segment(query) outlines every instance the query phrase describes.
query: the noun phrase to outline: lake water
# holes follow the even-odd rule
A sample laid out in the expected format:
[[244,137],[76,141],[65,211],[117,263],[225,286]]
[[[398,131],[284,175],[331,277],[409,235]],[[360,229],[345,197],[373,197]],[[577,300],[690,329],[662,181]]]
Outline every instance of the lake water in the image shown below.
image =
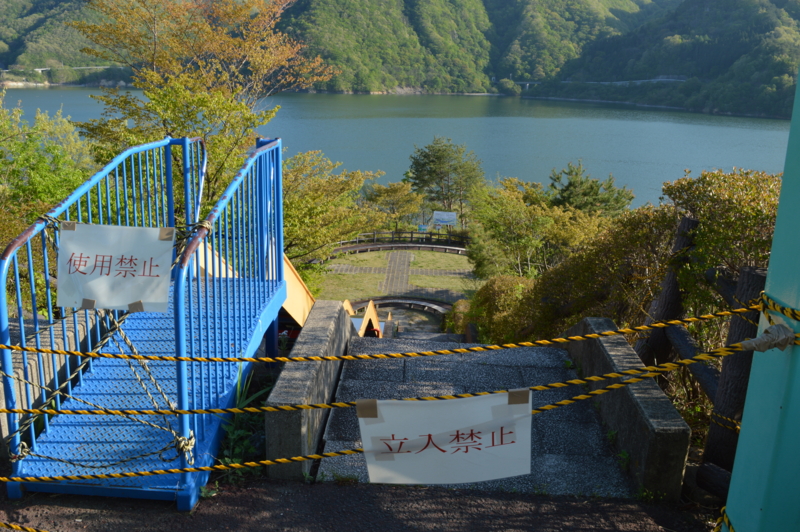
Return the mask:
[[[658,201],[662,182],[683,177],[685,168],[698,176],[701,170],[748,168],[774,173],[783,171],[790,121],[752,118],[714,116],[632,106],[479,96],[287,94],[270,98],[267,104],[282,106],[275,119],[260,130],[261,135],[282,138],[289,157],[299,151],[320,150],[349,170],[381,170],[386,173],[379,182],[399,181],[409,166],[409,157],[416,146],[425,146],[436,136],[450,137],[457,144],[466,144],[482,161],[487,178],[510,177],[546,183],[551,170],[581,160],[591,176],[603,179],[612,173],[618,185],[625,185],[636,193],[635,205]],[[75,88],[7,89],[6,106],[20,101],[29,118],[37,108],[53,112],[61,108],[76,121],[99,117],[101,106],[89,97],[96,89]]]

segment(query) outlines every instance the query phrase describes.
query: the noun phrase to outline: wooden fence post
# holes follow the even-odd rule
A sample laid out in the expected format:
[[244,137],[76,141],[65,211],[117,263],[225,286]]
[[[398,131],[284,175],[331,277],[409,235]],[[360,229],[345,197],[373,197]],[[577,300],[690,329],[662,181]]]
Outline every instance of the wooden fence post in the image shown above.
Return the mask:
[[[680,290],[677,275],[679,268],[672,264],[661,285],[661,291],[655,303],[654,313],[645,320],[645,325],[656,321],[681,318],[683,309]],[[672,347],[664,329],[657,329],[648,336],[637,341],[635,350],[646,366],[668,362]],[[673,249],[673,260],[678,260],[678,256],[693,245],[691,232],[700,224],[698,220],[684,217],[679,224]]]
[[[727,357],[723,360],[721,376],[715,400],[715,412],[720,415],[740,421],[744,407],[753,355],[753,351],[744,351]],[[733,467],[738,439],[738,435],[735,431],[729,430],[712,423],[704,453],[704,462],[710,462],[730,471]],[[766,277],[765,269],[742,268],[735,296],[742,304],[758,296],[764,288]],[[732,318],[727,340],[727,344],[737,343],[756,336],[758,332],[758,312],[754,311],[743,316]],[[749,323],[745,318],[755,323]]]

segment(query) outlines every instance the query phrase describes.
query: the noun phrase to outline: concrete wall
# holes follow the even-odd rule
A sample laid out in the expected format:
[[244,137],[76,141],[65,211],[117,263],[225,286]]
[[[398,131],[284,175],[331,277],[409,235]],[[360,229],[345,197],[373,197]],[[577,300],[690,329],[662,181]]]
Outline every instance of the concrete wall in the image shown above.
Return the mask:
[[[286,363],[266,403],[267,406],[300,404],[328,403],[333,399],[342,361],[310,362]],[[322,409],[265,413],[267,459],[281,458],[306,455],[316,453],[329,411]],[[345,354],[349,340],[356,332],[348,315],[339,301],[317,301],[314,305],[289,356],[333,356]],[[267,469],[270,478],[303,480],[304,473],[309,474],[312,461],[272,466]]]
[[[651,377],[641,382],[598,396],[595,400],[599,402],[601,418],[610,430],[616,431],[616,445],[630,456],[629,473],[638,486],[655,494],[664,494],[668,500],[679,500],[684,470],[690,442],[691,431],[671,402]],[[571,358],[579,367],[582,376],[596,375],[643,367],[642,362],[622,335],[600,339],[574,342],[564,344]],[[565,333],[565,336],[582,335],[618,329],[612,320],[604,318],[586,318]],[[591,389],[599,389],[624,379],[592,383]]]

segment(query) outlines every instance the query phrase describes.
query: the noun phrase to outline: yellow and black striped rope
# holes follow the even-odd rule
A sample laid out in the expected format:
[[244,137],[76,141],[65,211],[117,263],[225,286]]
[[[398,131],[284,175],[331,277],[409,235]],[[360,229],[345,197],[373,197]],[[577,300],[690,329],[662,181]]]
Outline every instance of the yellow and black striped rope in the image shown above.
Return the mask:
[[763,292],[761,292],[761,298],[762,312],[766,313],[767,310],[776,312],[796,321],[800,321],[800,310],[795,309],[783,306],[778,303]]
[[673,326],[684,325],[724,317],[728,317],[762,309],[761,302],[747,307],[687,318],[655,322],[651,324],[584,335],[506,344],[432,351],[396,353],[311,357],[189,357],[142,355],[134,355],[60,350],[0,344],[0,348],[15,351],[95,358],[148,360],[153,361],[216,362],[296,362],[350,360],[390,359],[424,357],[494,351],[524,347],[555,346],[573,342],[648,331]]
[[26,532],[48,532],[41,529],[32,528],[13,524],[0,522],[0,528],[8,529]]
[[[288,458],[284,458],[237,464],[222,464],[211,466],[161,470],[87,475],[68,475],[48,477],[0,477],[0,482],[45,482],[69,480],[87,480],[127,478],[186,473],[222,471],[236,469],[243,469],[282,464],[364,453],[362,448]],[[609,387],[574,397],[570,400],[561,401],[551,405],[546,405],[533,410],[531,414],[536,414],[585,399],[641,381],[646,377],[658,375],[654,373],[644,375],[640,378],[635,378],[609,386]],[[434,397],[423,398],[416,400],[438,400]],[[441,398],[457,398],[451,396]],[[486,395],[486,393],[476,395]]]
[[[342,408],[354,407],[356,402],[337,402],[326,404],[300,404],[271,406],[218,409],[170,410],[125,410],[113,409],[79,410],[29,409],[0,409],[0,413],[66,415],[115,415],[119,416],[142,415],[183,415],[206,414],[236,414]],[[664,364],[633,369],[561,382],[527,387],[532,391],[542,391],[556,389],[574,385],[584,385],[605,380],[629,376],[650,377],[675,370],[695,363],[708,361],[731,355],[742,350],[741,343],[736,343],[701,354],[692,358]],[[404,401],[427,401],[448,400],[507,393],[507,389],[494,391],[408,398],[400,399]],[[796,337],[795,344],[800,345],[800,332]]]
[[[69,480],[86,480],[127,478],[186,473],[222,471],[236,469],[243,469],[305,461],[364,453],[362,448],[346,450],[288,458],[284,458],[237,464],[222,464],[211,466],[161,470],[87,475],[68,475],[48,477],[0,477],[0,482],[45,482]],[[639,377],[633,378],[596,390],[548,405],[538,407],[530,411],[532,415],[541,413],[600,395],[642,381],[646,378],[655,376],[660,373],[646,373]],[[454,396],[414,398],[410,400],[442,400],[459,398]],[[487,395],[492,392],[484,392],[476,395]]]
[[[715,412],[711,412],[711,421],[721,427],[740,433],[741,426],[740,422],[734,419],[719,415]],[[722,421],[717,421],[716,417],[717,418]]]
[[[743,302],[737,297],[734,294],[732,297],[734,301],[742,307],[746,307],[751,304],[756,304],[754,303],[761,300],[757,298],[747,303]],[[758,322],[758,317],[754,320],[749,318],[744,314],[740,314],[738,317],[743,320],[752,325],[758,327],[759,323]],[[763,310],[763,305],[761,309],[758,310]]]
[[531,414],[533,415],[541,413],[561,407],[570,405],[579,401],[589,399],[629,385],[641,382],[646,378],[660,375],[660,372],[644,373],[639,377],[628,379],[605,387],[590,391],[585,394],[583,394],[551,404],[538,407],[532,410]]
[[117,479],[187,473],[223,471],[237,469],[245,469],[313,460],[349,455],[360,454],[365,452],[360,448],[288,458],[283,458],[238,464],[220,464],[212,466],[202,466],[185,468],[161,470],[101,474],[85,475],[67,475],[48,477],[0,477],[0,482],[47,482],[71,480]]
[[712,532],[721,532],[723,523],[728,528],[729,532],[736,532],[732,525],[726,511],[726,506],[723,506],[720,511],[720,516],[717,520],[714,528]]

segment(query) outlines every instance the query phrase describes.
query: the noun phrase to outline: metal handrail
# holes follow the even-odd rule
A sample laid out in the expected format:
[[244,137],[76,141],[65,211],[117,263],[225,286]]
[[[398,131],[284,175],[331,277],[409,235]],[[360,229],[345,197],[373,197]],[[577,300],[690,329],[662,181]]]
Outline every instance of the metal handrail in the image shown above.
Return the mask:
[[340,241],[333,244],[337,247],[342,247],[349,244],[384,243],[402,242],[407,241],[412,243],[417,242],[423,243],[440,242],[445,241],[449,244],[461,244],[464,246],[468,245],[470,241],[469,237],[435,233],[410,231],[377,231],[369,233],[359,233],[353,240]]
[[[43,230],[61,218],[82,223],[133,226],[175,226],[172,146],[181,146],[183,150],[183,166],[185,209],[188,223],[196,219],[207,160],[204,142],[199,138],[168,138],[130,148],[122,152],[8,244],[0,257],[0,278],[3,288],[0,292],[0,340],[10,344],[10,303],[16,300],[14,322],[20,333],[19,343],[25,347],[29,341],[39,347],[43,341],[56,342],[54,324],[58,324],[59,341],[72,341],[77,345],[87,342],[90,349],[110,325],[86,311],[55,307],[55,285],[49,269],[55,263],[59,241],[58,231],[51,236]],[[62,375],[72,375],[73,364],[68,357],[64,359],[33,357],[40,373],[34,376],[43,384],[51,379],[56,389],[61,385]],[[28,385],[21,386],[19,398],[13,380],[4,376],[5,404],[12,409],[23,398],[27,404],[43,400],[43,392]],[[10,375],[14,373],[15,365],[21,363],[27,373],[28,357],[23,354],[21,360],[15,362],[10,351],[2,349],[0,356],[3,371]],[[22,439],[16,431],[20,421],[17,416],[8,414],[8,432],[14,435],[10,442],[10,451],[16,454]],[[32,426],[25,434],[35,448],[35,436]],[[66,379],[64,384],[68,393],[72,390],[72,380]],[[26,325],[36,331],[31,338],[27,338]],[[25,318],[27,303],[31,306],[31,317]],[[80,327],[86,327],[85,338],[81,338]],[[82,382],[82,373],[76,376],[78,383]],[[43,423],[46,429],[49,422],[45,416]],[[56,405],[60,404],[60,397],[55,397]],[[70,315],[69,322],[60,318]],[[17,258],[22,248],[24,257]],[[115,310],[115,320],[121,313]]]
[[[284,270],[282,248],[281,167],[281,141],[277,140],[259,140],[257,147],[246,159],[244,164],[191,237],[177,262],[174,287],[175,354],[183,357],[206,356],[205,350],[216,344],[215,356],[246,357],[240,344],[245,333],[259,315],[274,290],[284,283]],[[193,363],[177,362],[178,409],[207,408],[218,394],[227,393],[220,385],[246,376],[251,364],[244,364],[241,375],[237,375],[235,366],[229,364],[218,367],[206,364],[203,370],[217,375],[209,395],[200,395],[189,385],[195,372],[200,371]],[[184,416],[179,416],[179,431],[182,437],[200,436],[218,420],[212,416]]]

